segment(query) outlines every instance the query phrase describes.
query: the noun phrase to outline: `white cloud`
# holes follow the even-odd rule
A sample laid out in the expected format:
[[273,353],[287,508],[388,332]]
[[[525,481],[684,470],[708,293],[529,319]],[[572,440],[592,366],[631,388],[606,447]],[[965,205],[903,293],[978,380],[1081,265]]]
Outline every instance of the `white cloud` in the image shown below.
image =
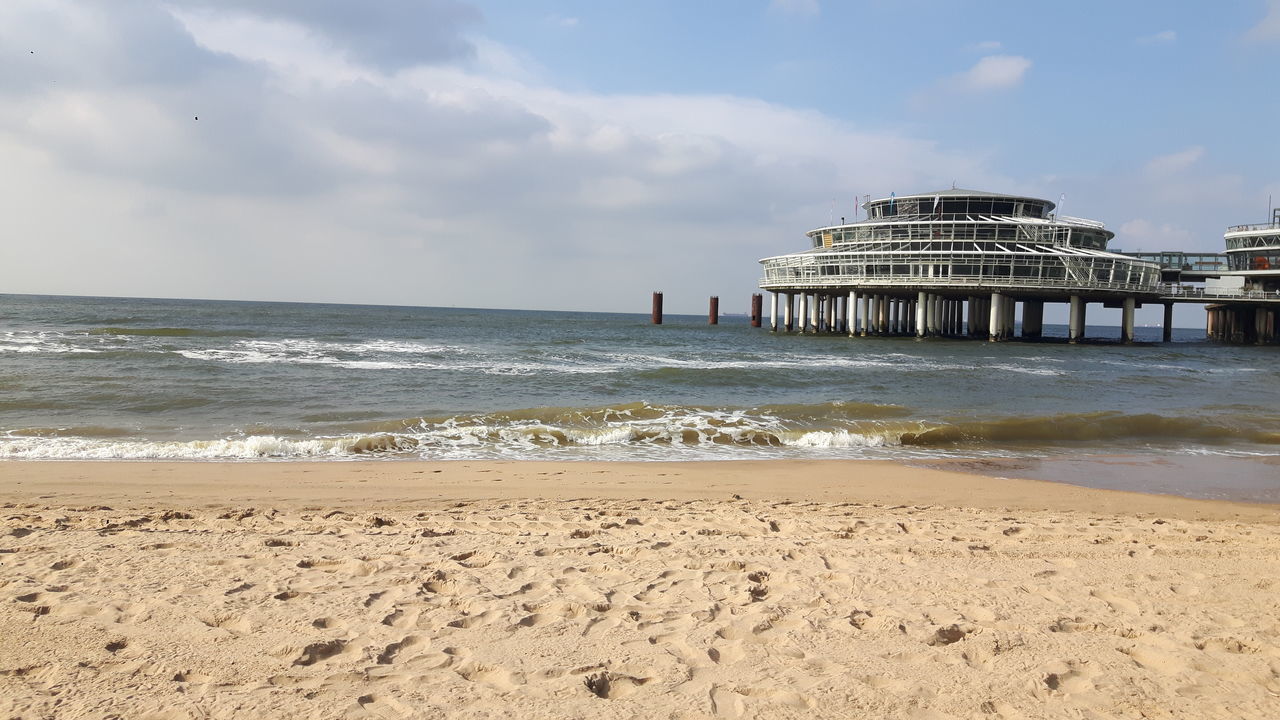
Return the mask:
[[820,7],[819,0],[770,0],[770,8],[775,11],[804,16],[817,16],[820,12]]
[[1142,251],[1153,252],[1171,249],[1187,249],[1192,246],[1193,234],[1189,230],[1170,223],[1156,223],[1141,217],[1125,222],[1119,226],[1116,237],[1112,243],[1115,247],[1129,251]]
[[1244,34],[1244,41],[1252,43],[1266,43],[1280,41],[1280,0],[1267,0],[1267,11],[1264,17]]
[[971,68],[958,77],[961,88],[973,91],[988,91],[1012,88],[1021,83],[1032,62],[1025,57],[1008,55],[990,55],[982,58]]
[[1202,158],[1205,153],[1205,148],[1201,146],[1192,146],[1183,150],[1169,154],[1155,157],[1146,164],[1145,169],[1148,174],[1154,176],[1161,176],[1178,173],[1188,168]]
[[552,15],[547,17],[547,22],[553,25],[565,28],[577,28],[580,24],[580,19],[577,17],[569,17],[557,15]]
[[[843,198],[835,214],[852,216],[852,195],[939,186],[956,176],[983,187],[1009,187],[978,158],[896,131],[867,131],[822,114],[740,97],[716,95],[613,95],[565,91],[526,71],[524,58],[480,37],[466,40],[469,51],[451,62],[425,61],[404,67],[339,51],[323,27],[288,18],[198,8],[173,14],[139,2],[102,14],[90,4],[13,0],[0,5],[0,26],[13,27],[16,13],[58,12],[49,32],[71,51],[55,62],[35,55],[17,83],[0,80],[0,212],[9,230],[62,248],[56,259],[35,251],[47,244],[0,244],[0,284],[9,291],[628,310],[657,283],[696,296],[737,291],[745,301],[759,275],[755,258],[801,248],[801,231],[826,220],[833,193]],[[158,48],[176,59],[173,82],[156,81],[149,55]]]
[[1166,30],[1150,35],[1142,36],[1136,39],[1141,44],[1167,44],[1174,43],[1177,39],[1177,33],[1173,30]]

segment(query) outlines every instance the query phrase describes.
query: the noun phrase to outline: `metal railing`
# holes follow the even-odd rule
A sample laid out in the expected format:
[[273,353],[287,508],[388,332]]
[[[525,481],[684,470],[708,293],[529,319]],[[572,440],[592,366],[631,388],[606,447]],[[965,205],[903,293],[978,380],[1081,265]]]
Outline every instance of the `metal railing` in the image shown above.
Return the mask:
[[764,277],[759,284],[762,289],[819,289],[837,287],[887,287],[1014,288],[1053,291],[1082,290],[1156,295],[1160,287],[1158,267],[1153,263],[1127,262],[1104,256],[1022,255],[973,254],[910,255],[789,255],[764,260]]
[[1098,221],[1077,217],[1062,215],[1051,215],[1049,219],[1074,225],[1078,225],[1098,229],[1105,229],[1105,223]]
[[1265,230],[1276,229],[1280,229],[1280,222],[1273,222],[1269,223],[1253,224],[1231,226],[1228,228],[1227,232],[1239,232]]
[[1211,301],[1216,300],[1241,300],[1267,302],[1280,302],[1280,291],[1269,291],[1224,288],[1210,289],[1182,285],[1174,283],[1163,283],[1160,288],[1160,293],[1162,297]]

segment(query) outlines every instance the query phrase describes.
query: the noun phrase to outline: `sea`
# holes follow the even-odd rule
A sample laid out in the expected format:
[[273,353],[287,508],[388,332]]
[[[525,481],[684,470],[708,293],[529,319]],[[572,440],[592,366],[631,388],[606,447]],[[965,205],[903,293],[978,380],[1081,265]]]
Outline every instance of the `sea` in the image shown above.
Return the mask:
[[654,326],[646,314],[632,314],[192,300],[0,295],[0,459],[331,460],[720,460],[814,458],[910,460],[1128,457],[1253,457],[1275,460],[1280,448],[1280,348],[1211,344],[1200,329],[1175,329],[1172,343],[1160,343],[1160,328],[1139,328],[1137,344],[1117,344],[1118,328],[1089,326],[1090,343],[1066,344],[1064,326],[1047,325],[1043,343],[779,334],[751,327],[745,316],[726,316],[714,327],[705,316],[669,316]]

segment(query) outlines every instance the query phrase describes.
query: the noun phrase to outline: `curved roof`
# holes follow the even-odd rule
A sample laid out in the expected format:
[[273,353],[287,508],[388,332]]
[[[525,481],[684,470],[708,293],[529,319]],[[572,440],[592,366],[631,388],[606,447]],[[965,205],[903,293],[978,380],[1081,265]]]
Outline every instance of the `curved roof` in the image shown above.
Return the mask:
[[971,197],[978,198],[997,198],[1016,201],[1031,201],[1045,204],[1050,212],[1056,208],[1056,204],[1051,201],[1022,195],[1012,195],[987,191],[956,188],[950,188],[942,190],[922,193],[915,193],[907,195],[874,199],[863,205],[885,202],[891,200],[900,201],[906,199],[924,199],[931,200],[936,197],[949,198]]

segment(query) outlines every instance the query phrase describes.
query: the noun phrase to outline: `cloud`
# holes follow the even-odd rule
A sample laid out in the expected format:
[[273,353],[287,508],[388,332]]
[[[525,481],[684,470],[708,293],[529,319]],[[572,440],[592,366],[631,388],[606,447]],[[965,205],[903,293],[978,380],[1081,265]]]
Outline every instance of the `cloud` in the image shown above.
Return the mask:
[[1267,12],[1261,20],[1244,34],[1243,38],[1246,42],[1259,44],[1280,41],[1280,0],[1266,0]]
[[1178,173],[1188,168],[1204,156],[1205,148],[1201,146],[1192,146],[1174,153],[1155,157],[1148,162],[1145,167],[1146,173],[1153,176],[1161,176]]
[[[818,113],[729,95],[609,94],[565,91],[526,71],[520,56],[478,36],[467,53],[400,66],[352,52],[337,53],[323,22],[269,14],[133,2],[101,13],[94,4],[15,0],[0,4],[0,27],[24,27],[38,41],[58,42],[60,53],[42,51],[0,85],[0,212],[13,236],[40,237],[43,242],[0,246],[0,283],[10,291],[626,310],[658,284],[707,294],[739,289],[745,301],[760,272],[755,258],[803,248],[802,230],[826,221],[833,193],[842,197],[837,215],[852,215],[852,195],[939,186],[958,176],[987,188],[1011,185],[991,172],[982,157],[953,151],[902,132],[862,129]],[[52,244],[62,249],[56,258],[38,249]],[[175,65],[156,69],[155,57]]]
[[1182,227],[1169,223],[1156,223],[1141,217],[1125,222],[1119,226],[1116,237],[1112,244],[1118,248],[1130,251],[1143,251],[1154,252],[1170,249],[1185,249],[1192,245],[1193,233]]
[[1166,30],[1150,35],[1142,36],[1137,39],[1137,43],[1142,44],[1150,45],[1157,44],[1168,44],[1176,42],[1177,38],[1177,33],[1173,30]]
[[985,52],[991,52],[999,50],[1003,47],[1001,41],[989,40],[976,43],[969,46],[970,49]]
[[958,76],[957,80],[961,89],[980,92],[1008,89],[1019,85],[1032,64],[1030,60],[1022,56],[1002,55],[992,55],[981,58],[972,68]]
[[770,9],[774,11],[790,14],[811,17],[820,14],[820,7],[819,0],[770,0]]
[[576,17],[569,17],[557,15],[551,15],[547,17],[546,21],[550,24],[565,28],[577,28],[580,24],[580,19]]
[[358,61],[386,70],[391,70],[424,63],[440,63],[470,57],[474,50],[463,34],[483,18],[474,6],[454,0],[382,0],[370,3],[353,3],[346,0],[169,0],[169,6],[220,14],[237,11],[254,17],[297,25],[323,37]]

